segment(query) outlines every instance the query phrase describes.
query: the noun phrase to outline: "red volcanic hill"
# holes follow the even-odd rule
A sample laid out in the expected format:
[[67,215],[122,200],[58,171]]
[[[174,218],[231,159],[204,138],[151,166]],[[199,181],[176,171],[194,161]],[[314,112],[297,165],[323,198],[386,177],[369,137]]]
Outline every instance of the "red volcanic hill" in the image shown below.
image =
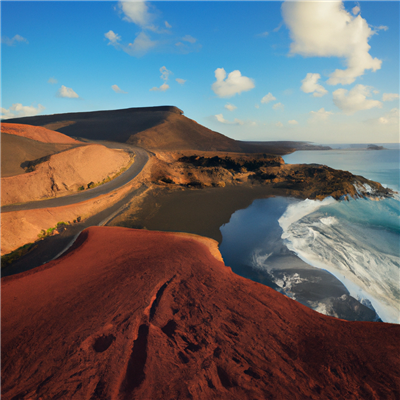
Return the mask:
[[381,323],[348,322],[321,315],[262,285],[237,276],[219,260],[215,241],[188,235],[104,227],[94,227],[83,231],[73,248],[62,258],[22,274],[2,279],[2,399],[236,399],[398,399],[400,394],[398,345],[400,333],[400,326]]
[[107,140],[134,144],[152,150],[191,150],[260,153],[276,154],[280,155],[289,153],[297,149],[318,148],[303,142],[264,142],[254,143],[237,141],[211,130],[184,116],[182,110],[173,106],[160,106],[158,107],[146,107],[104,111],[58,114],[10,119],[6,121],[15,123],[41,126],[61,132],[66,135],[74,137],[80,137],[95,140]]
[[22,124],[11,123],[7,123],[1,122],[1,132],[4,133],[23,137],[41,142],[48,143],[79,144],[77,143],[82,143],[70,137],[58,132],[54,131],[38,126],[33,126]]

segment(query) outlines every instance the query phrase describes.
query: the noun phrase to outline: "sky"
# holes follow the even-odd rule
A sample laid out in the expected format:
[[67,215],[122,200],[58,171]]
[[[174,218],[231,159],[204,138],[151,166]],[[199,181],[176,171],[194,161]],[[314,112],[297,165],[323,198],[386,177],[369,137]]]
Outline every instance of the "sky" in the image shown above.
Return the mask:
[[297,140],[319,143],[399,143],[399,1],[323,1],[305,2],[295,1],[215,2],[180,1],[132,2],[104,1],[1,1],[1,119],[27,116],[165,105],[173,105],[183,110],[186,116],[211,129],[235,139],[248,141]]

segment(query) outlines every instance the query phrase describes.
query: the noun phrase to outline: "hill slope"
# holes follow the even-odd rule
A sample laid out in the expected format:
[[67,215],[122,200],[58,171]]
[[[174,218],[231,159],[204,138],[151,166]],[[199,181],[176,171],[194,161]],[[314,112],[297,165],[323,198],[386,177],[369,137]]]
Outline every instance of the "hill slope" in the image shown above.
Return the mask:
[[1,132],[7,134],[19,136],[45,143],[53,143],[74,144],[78,144],[82,142],[80,142],[72,138],[61,133],[38,126],[33,126],[22,124],[3,123],[1,125]]
[[112,176],[118,172],[129,163],[130,157],[127,153],[121,150],[117,150],[109,149],[103,145],[93,144],[70,149],[50,156],[46,156],[33,162],[30,167],[32,171],[27,173],[14,176],[1,178],[1,206],[17,203],[22,203],[50,197],[55,197],[76,192],[82,185],[85,189],[89,183],[96,184]]
[[151,150],[195,150],[241,152],[255,153],[257,152],[282,155],[292,152],[301,145],[297,142],[271,142],[251,143],[237,141],[207,128],[184,116],[183,111],[173,106],[162,106],[156,107],[131,108],[119,110],[73,113],[27,117],[7,120],[8,122],[41,126],[56,130],[72,137],[80,137],[95,140],[107,140],[135,144]]
[[24,398],[125,399],[322,399],[396,399],[400,395],[398,345],[400,326],[380,323],[347,322],[319,314],[267,287],[237,276],[222,263],[215,242],[204,238],[152,231],[93,227],[84,231],[72,249],[62,258],[22,274],[2,279],[2,399]]

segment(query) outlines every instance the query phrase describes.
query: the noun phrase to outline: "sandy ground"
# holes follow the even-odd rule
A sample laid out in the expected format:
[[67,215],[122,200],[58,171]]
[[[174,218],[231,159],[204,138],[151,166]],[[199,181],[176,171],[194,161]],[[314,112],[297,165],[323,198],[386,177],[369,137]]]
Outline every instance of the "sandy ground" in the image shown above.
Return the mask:
[[256,199],[274,196],[285,195],[286,191],[282,189],[275,189],[270,185],[241,185],[235,186],[185,190],[175,190],[161,189],[150,192],[138,207],[137,203],[110,222],[111,225],[156,230],[193,233],[211,238],[221,242],[222,238],[219,227],[228,222],[231,216],[236,210],[246,208]]
[[269,288],[236,275],[209,251],[210,247],[216,251],[215,244],[191,236],[109,227],[92,227],[83,232],[71,250],[62,258],[25,273],[2,279],[2,400],[29,398],[46,399],[186,399],[205,400],[246,399],[369,399],[398,399],[400,385],[398,371],[400,367],[397,349],[400,326],[380,323],[347,322],[318,314]]
[[2,188],[1,195],[1,205],[27,202],[52,197],[56,197],[75,192],[82,186],[86,189],[88,184],[91,182],[96,184],[114,175],[129,164],[130,158],[129,153],[119,150],[113,150],[101,145],[88,145],[68,150],[51,156],[49,160],[41,163],[36,166],[34,171],[17,176],[2,178],[1,183]]

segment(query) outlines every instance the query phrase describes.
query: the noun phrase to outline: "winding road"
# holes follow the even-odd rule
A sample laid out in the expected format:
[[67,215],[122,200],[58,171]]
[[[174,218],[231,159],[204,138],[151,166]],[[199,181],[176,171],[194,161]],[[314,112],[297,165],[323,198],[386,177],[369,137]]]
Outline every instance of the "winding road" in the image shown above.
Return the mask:
[[88,200],[108,193],[125,185],[137,176],[142,170],[146,164],[149,158],[149,153],[141,148],[127,144],[121,143],[97,141],[91,143],[98,143],[110,148],[127,150],[135,154],[134,162],[130,168],[122,174],[109,182],[92,189],[87,190],[73,194],[60,197],[56,197],[43,200],[39,200],[20,204],[8,205],[1,207],[1,213],[25,210],[59,207],[73,204]]
[[[113,205],[81,222],[69,226],[60,234],[48,237],[36,243],[33,249],[10,265],[1,269],[1,277],[17,274],[37,267],[58,257],[66,251],[74,241],[81,231],[90,226],[105,225],[123,210],[130,201],[147,189],[147,185],[143,185],[137,189],[130,190],[125,196]],[[96,141],[89,142],[102,144],[110,148],[122,149],[134,152],[135,156],[134,162],[130,168],[122,174],[113,180],[95,188],[82,192],[66,196],[1,207],[1,213],[23,210],[29,210],[43,208],[51,208],[74,204],[106,194],[125,185],[137,176],[143,169],[149,159],[149,153],[143,149],[128,144],[112,142]]]

